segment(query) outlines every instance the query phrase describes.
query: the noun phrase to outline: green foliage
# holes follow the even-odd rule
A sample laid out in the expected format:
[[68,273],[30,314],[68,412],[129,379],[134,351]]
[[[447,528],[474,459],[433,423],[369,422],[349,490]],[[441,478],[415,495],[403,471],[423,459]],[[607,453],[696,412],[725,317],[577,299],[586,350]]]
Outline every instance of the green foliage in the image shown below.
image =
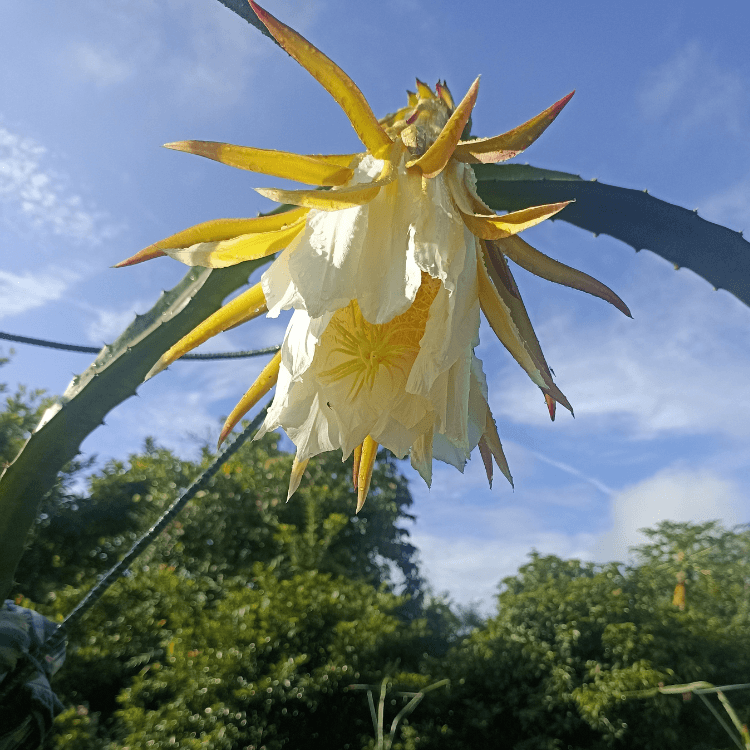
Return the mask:
[[[327,455],[311,462],[293,502],[285,502],[292,457],[279,451],[274,434],[244,445],[222,468],[203,493],[191,502],[126,578],[116,583],[70,636],[68,659],[55,684],[66,703],[75,705],[58,720],[57,747],[145,746],[147,739],[191,748],[206,740],[213,747],[247,746],[261,741],[267,747],[303,747],[303,737],[339,737],[338,746],[360,747],[370,724],[360,695],[348,695],[345,686],[361,677],[374,681],[419,650],[414,644],[430,635],[420,619],[412,625],[421,583],[406,532],[399,525],[412,501],[405,480],[384,453],[377,459],[367,506],[355,516],[356,495],[351,486],[351,465]],[[17,591],[45,604],[40,608],[49,616],[61,617],[72,609],[98,575],[110,567],[212,459],[207,449],[200,463],[183,461],[148,440],[144,451],[123,462],[111,461],[88,480],[89,492],[64,505],[46,502],[32,545],[19,565]],[[409,603],[391,593],[393,573],[415,596]]]
[[700,218],[697,213],[655,198],[646,191],[633,190],[582,179],[577,175],[542,169],[526,165],[504,164],[500,165],[475,165],[480,196],[494,210],[518,210],[526,207],[569,200],[575,200],[552,219],[565,221],[596,234],[608,234],[632,246],[635,250],[648,249],[679,267],[688,268],[704,278],[715,288],[725,289],[750,306],[750,243],[739,233]]
[[0,476],[0,601],[9,594],[15,569],[22,553],[27,534],[37,515],[40,502],[55,485],[59,471],[74,458],[83,439],[99,425],[110,410],[131,396],[161,354],[219,307],[225,297],[247,281],[249,274],[265,261],[249,261],[227,269],[192,269],[176,287],[165,293],[150,311],[136,319],[113,344],[105,347],[90,367],[73,381],[54,408],[47,410],[44,425],[33,433],[21,452]]
[[[504,580],[497,615],[484,623],[424,589],[405,530],[399,527],[411,504],[405,481],[383,453],[376,463],[371,493],[362,515],[355,516],[350,466],[328,455],[311,461],[297,495],[285,503],[291,457],[279,451],[274,435],[243,446],[122,580],[118,581],[70,635],[68,659],[54,684],[69,709],[58,719],[53,747],[105,750],[154,746],[303,748],[379,746],[364,693],[348,686],[390,684],[383,706],[384,743],[390,723],[421,690],[448,678],[450,688],[432,691],[398,727],[392,748],[406,750],[503,746],[518,748],[692,748],[717,750],[728,747],[729,739],[702,701],[669,693],[671,685],[701,681],[718,685],[747,682],[750,675],[750,531],[725,529],[714,522],[699,525],[666,523],[646,532],[649,541],[637,549],[634,566],[601,565],[534,554],[515,576]],[[45,614],[59,618],[71,610],[101,572],[108,569],[211,460],[208,449],[200,462],[183,461],[148,440],[144,451],[123,462],[112,461],[90,478],[87,493],[59,493],[48,498],[19,571],[18,593],[32,594]],[[748,692],[729,695],[742,723],[750,718]],[[394,595],[394,576],[414,595],[407,601]],[[673,599],[682,585],[685,597]],[[22,409],[32,409],[19,395]]]
[[[99,712],[116,747],[158,746],[227,748],[264,745],[270,748],[315,746],[316,737],[337,747],[359,747],[359,736],[367,727],[358,695],[350,695],[345,687],[362,676],[376,677],[369,665],[389,662],[389,641],[395,639],[400,624],[393,614],[399,599],[361,583],[307,570],[282,581],[259,563],[248,577],[223,578],[220,588],[210,577],[192,577],[168,567],[154,566],[122,582],[88,617],[86,638],[79,639],[60,685],[72,701],[87,701],[92,712]],[[69,592],[56,601],[57,609],[69,609],[72,597]]]
[[[0,471],[4,470],[16,456],[45,411],[55,400],[49,397],[44,398],[44,390],[40,389],[30,390],[21,385],[14,394],[4,396],[4,407],[0,414]],[[8,394],[8,385],[0,382],[0,394]],[[0,356],[0,368],[9,362],[9,357]]]
[[[666,695],[638,698],[639,690],[703,679],[718,684],[746,683],[750,675],[750,620],[747,616],[750,587],[747,565],[748,530],[725,531],[715,523],[698,526],[666,523],[649,532],[651,543],[637,549],[640,564],[628,569],[615,564],[601,566],[534,554],[516,576],[504,580],[498,614],[442,659],[427,666],[433,674],[451,678],[451,696],[433,699],[412,722],[422,740],[413,747],[470,748],[484,745],[490,737],[502,737],[504,746],[519,748],[717,748],[728,747],[728,738],[714,718],[699,702]],[[674,555],[681,550],[686,554],[678,564],[686,567],[688,558],[711,565],[694,578],[684,611],[672,604],[675,576],[669,569]],[[733,703],[744,722],[750,718],[749,693],[733,693]]]
[[[412,502],[404,476],[399,475],[393,462],[382,452],[375,466],[371,495],[363,511],[355,516],[356,494],[351,487],[351,460],[345,464],[329,453],[310,461],[301,486],[290,503],[285,501],[292,456],[279,451],[275,434],[256,442],[248,441],[220,470],[208,487],[190,503],[149,552],[150,560],[216,578],[243,574],[257,562],[265,563],[282,578],[304,569],[355,577],[377,587],[391,580],[391,566],[398,570],[408,594],[418,597],[421,583],[414,557],[416,553],[399,521],[410,518],[407,511]],[[17,590],[41,602],[48,592],[66,585],[77,585],[107,570],[131,545],[142,530],[151,525],[213,458],[207,449],[200,464],[184,461],[148,441],[144,453],[130,456],[128,465],[112,460],[89,480],[90,493],[63,507],[45,504],[35,543],[24,558],[17,575]]]

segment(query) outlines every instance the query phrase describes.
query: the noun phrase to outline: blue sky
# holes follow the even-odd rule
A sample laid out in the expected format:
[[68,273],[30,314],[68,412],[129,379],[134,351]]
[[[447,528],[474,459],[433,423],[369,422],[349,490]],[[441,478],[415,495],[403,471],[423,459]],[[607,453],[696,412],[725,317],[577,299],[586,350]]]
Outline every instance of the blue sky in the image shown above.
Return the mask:
[[[79,0],[44,7],[14,3],[4,10],[4,41],[0,57],[0,331],[91,345],[109,341],[184,275],[185,267],[166,258],[118,271],[110,266],[150,243],[192,224],[221,216],[251,216],[272,206],[251,189],[275,181],[159,147],[182,138],[212,140],[308,153],[360,151],[359,142],[339,107],[310,76],[267,39],[214,0]],[[499,478],[489,492],[477,456],[462,474],[438,465],[432,491],[408,468],[418,521],[410,528],[433,586],[462,603],[480,600],[488,608],[499,579],[514,572],[530,550],[599,560],[624,559],[640,528],[667,518],[686,521],[720,518],[727,524],[750,522],[750,310],[729,294],[653,255],[558,222],[543,224],[523,234],[537,248],[604,281],[626,301],[635,317],[631,321],[602,301],[544,282],[519,269],[516,277],[548,360],[577,414],[550,422],[536,388],[483,326],[479,354],[488,375],[491,402],[515,480],[515,492]],[[455,3],[421,0],[384,0],[378,2],[267,0],[267,8],[306,36],[353,77],[379,116],[400,107],[416,75],[430,83],[445,77],[459,99],[478,73],[483,75],[473,121],[475,135],[495,135],[526,120],[575,88],[577,94],[556,122],[519,160],[649,192],[737,230],[750,230],[750,55],[746,40],[750,9],[733,2],[631,3],[473,3],[470,14]],[[83,448],[104,458],[138,450],[147,434],[184,455],[195,454],[198,438],[216,438],[219,416],[226,415],[265,363],[256,361],[175,364],[115,411]],[[0,380],[61,392],[91,358],[17,345],[13,363],[0,372]],[[284,320],[251,323],[215,338],[205,350],[235,350],[279,343]]]

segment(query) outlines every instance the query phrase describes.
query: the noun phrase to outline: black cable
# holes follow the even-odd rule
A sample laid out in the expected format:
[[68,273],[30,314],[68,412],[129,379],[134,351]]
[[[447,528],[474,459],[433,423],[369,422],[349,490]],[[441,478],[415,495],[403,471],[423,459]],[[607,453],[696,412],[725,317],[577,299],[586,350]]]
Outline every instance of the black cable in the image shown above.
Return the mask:
[[[21,336],[0,332],[0,338],[14,342],[49,348],[83,353],[98,354],[102,348],[83,346]],[[254,357],[278,352],[281,347],[277,345],[261,349],[236,352],[212,353],[198,354],[194,353],[182,355],[181,359],[202,360],[223,360]]]

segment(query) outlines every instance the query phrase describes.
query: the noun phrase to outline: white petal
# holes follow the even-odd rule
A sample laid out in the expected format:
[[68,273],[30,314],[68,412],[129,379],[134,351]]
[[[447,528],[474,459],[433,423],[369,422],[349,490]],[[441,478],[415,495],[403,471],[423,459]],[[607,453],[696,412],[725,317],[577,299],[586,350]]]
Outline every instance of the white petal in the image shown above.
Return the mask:
[[459,275],[464,267],[466,248],[465,227],[451,197],[451,192],[444,176],[441,175],[433,179],[423,179],[423,187],[422,204],[414,235],[414,254],[417,263],[422,270],[441,280],[449,292],[454,292]]
[[456,289],[452,295],[444,287],[439,291],[431,307],[425,331],[420,343],[420,351],[412,368],[406,388],[408,392],[427,396],[437,377],[451,367],[461,356],[465,356],[478,342],[479,318],[479,307],[476,274],[477,253],[476,238],[466,229],[463,237],[467,247],[463,269],[456,282]]
[[408,174],[402,164],[395,181],[382,189],[376,199],[367,204],[368,222],[367,233],[362,249],[357,275],[356,298],[363,315],[369,322],[377,324],[388,322],[394,317],[406,311],[413,302],[421,282],[421,271],[415,260],[413,244],[410,240],[420,215],[421,177]]
[[289,372],[293,380],[298,380],[311,367],[317,346],[332,316],[331,312],[319,318],[312,318],[303,310],[296,310],[293,314],[287,329],[282,347],[282,362]]
[[428,487],[431,487],[432,477],[433,443],[433,433],[431,428],[430,430],[419,436],[412,446],[410,453],[411,465],[422,477]]
[[484,431],[486,415],[486,397],[487,393],[486,382],[480,360],[473,356],[470,368],[470,385],[464,405],[466,416],[466,432],[457,438],[450,432],[435,432],[433,443],[433,454],[434,458],[450,464],[463,471],[466,462],[470,457],[471,452],[475,449]]
[[278,317],[281,310],[292,308],[303,309],[304,303],[292,279],[289,264],[291,256],[299,246],[308,231],[306,226],[306,230],[296,237],[292,242],[277,258],[261,277],[261,282],[268,309],[267,317],[272,318]]

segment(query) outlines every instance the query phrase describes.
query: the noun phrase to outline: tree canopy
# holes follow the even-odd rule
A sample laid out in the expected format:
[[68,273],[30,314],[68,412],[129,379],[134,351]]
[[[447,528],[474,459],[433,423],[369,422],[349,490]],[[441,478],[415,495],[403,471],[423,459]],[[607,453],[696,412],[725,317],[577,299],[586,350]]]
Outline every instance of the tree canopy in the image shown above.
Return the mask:
[[[532,553],[528,562],[501,584],[496,615],[486,620],[456,610],[445,597],[433,597],[419,573],[417,553],[404,526],[412,502],[397,463],[379,456],[365,511],[356,517],[350,465],[327,455],[310,462],[298,494],[285,503],[290,460],[272,435],[243,446],[152,546],[70,633],[68,659],[53,685],[69,709],[58,718],[54,747],[85,749],[160,747],[262,748],[377,747],[363,685],[388,684],[385,719],[388,724],[414,693],[447,678],[450,687],[431,692],[400,725],[394,749],[491,747],[536,748],[730,748],[732,740],[701,701],[657,692],[660,687],[702,680],[718,685],[750,682],[750,531],[724,528],[718,523],[686,524],[666,522],[646,532],[648,542],[634,550],[634,564],[598,564]],[[68,613],[96,580],[191,482],[213,458],[206,447],[199,461],[187,461],[148,440],[140,453],[101,466],[84,481],[85,461],[74,464],[45,503],[17,575],[16,599],[56,619]],[[0,445],[17,447],[44,408],[43,393],[20,391],[7,399],[0,420]],[[750,690],[728,694],[742,722],[750,719]]]

